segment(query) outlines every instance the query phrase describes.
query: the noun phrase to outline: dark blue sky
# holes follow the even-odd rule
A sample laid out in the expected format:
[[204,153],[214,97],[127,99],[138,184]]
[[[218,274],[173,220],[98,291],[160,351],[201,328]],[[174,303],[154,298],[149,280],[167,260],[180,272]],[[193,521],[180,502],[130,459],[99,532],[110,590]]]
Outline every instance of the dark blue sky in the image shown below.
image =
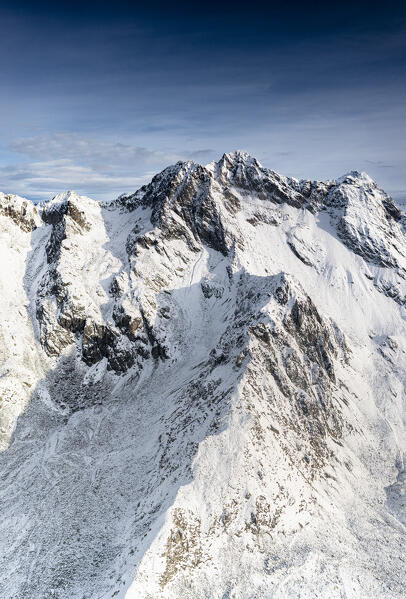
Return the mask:
[[334,178],[351,169],[365,170],[397,199],[406,199],[406,2],[382,2],[226,2],[216,3],[102,2],[0,2],[1,33],[0,42],[0,189],[39,200],[69,187],[97,198],[108,198],[136,188],[154,172],[183,157],[206,163],[227,151],[246,149],[266,166],[295,177]]

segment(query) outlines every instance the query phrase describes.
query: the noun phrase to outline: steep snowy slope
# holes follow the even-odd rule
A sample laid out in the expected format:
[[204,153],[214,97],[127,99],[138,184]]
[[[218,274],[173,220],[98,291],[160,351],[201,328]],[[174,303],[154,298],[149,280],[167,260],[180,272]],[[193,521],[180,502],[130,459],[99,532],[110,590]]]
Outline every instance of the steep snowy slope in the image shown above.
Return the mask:
[[396,598],[405,597],[405,517],[406,242],[404,217],[386,194],[365,174],[351,173],[333,182],[296,181],[264,168],[253,158],[239,151],[205,167],[189,162],[170,166],[134,194],[104,205],[70,191],[37,208],[17,196],[0,196],[0,356],[0,418],[2,452],[0,456],[0,596],[5,599],[151,599]]

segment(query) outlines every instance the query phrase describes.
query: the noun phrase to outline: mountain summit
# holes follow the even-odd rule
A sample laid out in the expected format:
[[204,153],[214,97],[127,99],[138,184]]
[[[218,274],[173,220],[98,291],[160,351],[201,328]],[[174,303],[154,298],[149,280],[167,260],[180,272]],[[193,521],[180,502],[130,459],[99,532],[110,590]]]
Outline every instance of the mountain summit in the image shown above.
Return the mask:
[[70,191],[37,206],[18,196],[0,194],[0,511],[0,586],[2,599],[327,599],[404,598],[406,525],[405,503],[406,261],[405,217],[393,201],[367,174],[354,171],[328,182],[298,180],[279,175],[242,151],[205,166],[183,161],[167,168],[134,193],[104,204]]

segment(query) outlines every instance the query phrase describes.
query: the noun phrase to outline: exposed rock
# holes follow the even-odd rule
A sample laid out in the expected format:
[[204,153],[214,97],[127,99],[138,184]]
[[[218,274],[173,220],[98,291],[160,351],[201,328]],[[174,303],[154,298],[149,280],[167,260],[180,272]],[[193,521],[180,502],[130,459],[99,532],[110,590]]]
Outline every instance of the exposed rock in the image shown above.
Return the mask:
[[30,232],[37,228],[40,224],[41,220],[37,210],[33,203],[16,195],[0,193],[0,214],[9,217],[23,232]]

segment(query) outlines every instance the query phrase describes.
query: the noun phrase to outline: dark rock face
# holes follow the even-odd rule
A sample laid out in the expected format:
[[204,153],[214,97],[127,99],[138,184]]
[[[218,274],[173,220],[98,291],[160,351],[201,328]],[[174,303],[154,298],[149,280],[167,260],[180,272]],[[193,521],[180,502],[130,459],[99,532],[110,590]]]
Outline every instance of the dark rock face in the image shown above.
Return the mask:
[[[199,242],[203,243],[225,255],[229,253],[229,245],[226,240],[221,216],[218,205],[212,195],[212,176],[204,167],[190,163],[177,163],[174,167],[170,167],[152,179],[150,184],[141,188],[137,193],[132,196],[121,198],[120,202],[129,210],[134,210],[137,206],[152,207],[151,221],[152,225],[159,228],[163,239],[183,239],[194,252],[199,250]],[[143,247],[149,247],[155,242],[148,236],[138,237],[135,230],[128,241],[127,251],[134,253],[137,244]]]
[[[79,206],[76,198],[69,194],[65,200],[46,207],[42,214],[44,222],[53,226],[46,247],[46,253],[49,267],[38,289],[36,313],[40,328],[41,340],[45,350],[50,356],[57,356],[76,339],[79,341],[81,356],[85,364],[90,366],[106,358],[108,363],[108,367],[117,372],[124,372],[134,365],[137,355],[142,355],[129,343],[129,339],[134,340],[139,323],[126,316],[123,310],[119,318],[117,308],[115,314],[118,327],[89,319],[87,307],[83,302],[73,297],[69,286],[63,279],[58,269],[63,243],[72,232],[83,235],[90,231],[91,226],[86,217],[85,213]],[[110,293],[120,296],[118,281],[113,281]],[[123,337],[128,334],[127,342],[123,341]]]
[[121,304],[115,304],[113,311],[113,318],[115,323],[122,333],[126,334],[131,341],[135,341],[139,335],[143,328],[143,321],[142,316],[132,316],[124,311],[125,310]]
[[[261,370],[261,363],[265,365],[276,385],[278,392],[268,387],[266,391],[275,409],[272,414],[276,429],[288,426],[301,440],[306,439],[307,447],[306,459],[304,466],[311,479],[317,474],[330,457],[330,442],[339,444],[344,430],[344,424],[340,404],[342,393],[339,388],[334,370],[334,363],[337,359],[346,360],[346,345],[342,334],[329,323],[324,322],[311,300],[295,283],[284,275],[279,275],[270,280],[271,294],[284,309],[282,320],[269,323],[259,322],[249,329],[256,342],[250,351],[251,359],[249,368],[252,373],[250,384],[255,387],[255,380]],[[281,411],[282,404],[286,407]]]
[[90,226],[86,219],[85,214],[69,196],[66,200],[58,204],[47,206],[42,212],[42,219],[47,224],[52,225],[52,231],[46,249],[48,261],[50,263],[57,262],[59,258],[62,243],[66,238],[66,232],[67,222],[78,228],[83,233],[90,230]]
[[234,154],[225,154],[217,164],[217,169],[220,174],[220,181],[226,185],[234,185],[242,190],[255,194],[261,199],[267,200],[277,204],[281,204],[285,203],[298,208],[305,204],[306,198],[302,195],[301,191],[296,185],[292,185],[292,181],[281,176],[277,173],[268,169],[263,168],[257,160],[249,156],[243,152],[238,152]]
[[87,369],[84,363],[78,363],[73,354],[62,356],[58,363],[58,368],[51,370],[48,375],[49,385],[51,392],[52,401],[63,410],[67,417],[70,414],[91,406],[104,403],[111,391],[107,380],[95,382],[90,385],[83,384],[83,380]]
[[268,224],[273,226],[277,226],[280,222],[273,216],[264,212],[262,212],[256,211],[251,217],[247,219],[248,223],[255,227],[256,226],[262,223]]
[[0,214],[9,217],[23,232],[30,232],[37,228],[39,224],[40,218],[37,210],[32,202],[10,195],[5,195],[0,198]]
[[401,221],[402,214],[401,212],[395,204],[393,200],[390,196],[386,196],[383,201],[383,205],[387,213],[387,216],[388,220],[393,219],[397,222]]
[[201,283],[202,292],[205,298],[209,299],[213,296],[220,298],[224,295],[224,287],[212,281],[208,280],[203,280]]
[[[64,202],[46,207],[42,214],[43,221],[52,226],[51,232],[45,248],[49,267],[38,288],[36,303],[36,314],[40,328],[41,340],[47,353],[54,356],[59,355],[65,348],[71,344],[76,334],[81,334],[85,326],[86,316],[85,308],[71,301],[68,288],[58,271],[58,267],[63,242],[67,237],[67,227],[70,219],[77,226],[81,227],[86,222],[78,217],[79,210],[72,206],[72,200],[68,199]],[[72,215],[80,222],[73,220]],[[56,305],[52,310],[52,303]],[[87,225],[84,230],[89,230]]]
[[89,231],[90,229],[90,225],[87,221],[85,214],[79,207],[75,201],[68,194],[67,198],[60,203],[52,204],[46,207],[45,208],[42,213],[42,218],[46,224],[56,225],[64,221],[64,217],[68,216],[82,229]]
[[339,182],[329,186],[324,199],[324,207],[328,209],[335,225],[339,237],[348,248],[368,261],[379,266],[398,269],[399,265],[399,256],[404,254],[402,248],[402,241],[404,234],[400,227],[401,213],[394,203],[391,197],[379,190],[373,181],[357,172],[353,172]]
[[66,225],[63,219],[59,222],[57,222],[53,225],[51,235],[47,244],[46,249],[47,259],[50,264],[58,261],[60,254],[62,242],[66,239]]
[[[137,303],[132,304],[130,312],[122,303],[126,293],[122,273],[113,277],[108,289],[108,294],[112,299],[112,321],[106,322],[96,312],[90,312],[85,296],[76,295],[69,279],[65,280],[60,270],[60,263],[63,256],[65,267],[69,262],[70,243],[75,244],[75,236],[87,235],[92,226],[80,204],[80,198],[70,194],[65,198],[44,208],[42,216],[45,223],[52,226],[46,246],[46,253],[48,268],[38,288],[36,302],[36,314],[40,329],[40,341],[49,356],[58,356],[75,341],[83,361],[88,366],[92,366],[106,359],[107,368],[117,373],[126,372],[136,364],[141,370],[143,362],[151,356],[156,360],[162,360],[168,357],[167,349],[156,333],[152,324],[141,308],[137,308]],[[135,227],[127,240],[126,248],[129,258],[135,258],[140,250],[155,250],[157,238],[152,232],[139,236],[139,229]]]
[[[126,371],[133,366],[137,358],[146,358],[149,354],[145,347],[145,339],[141,335],[143,328],[140,319],[132,318],[123,312],[118,317],[116,309],[117,326],[99,323],[88,318],[85,307],[77,303],[67,294],[55,298],[58,314],[56,322],[52,313],[50,314],[45,300],[48,294],[49,287],[45,284],[42,293],[38,296],[36,314],[40,327],[42,344],[47,353],[52,356],[57,356],[68,346],[72,344],[75,338],[78,340],[82,359],[89,367],[107,358],[108,367],[118,373]],[[60,290],[56,281],[53,289],[57,294]]]
[[108,357],[110,349],[113,345],[117,335],[115,333],[111,328],[105,325],[100,325],[93,322],[85,324],[82,340],[82,356],[86,364],[91,365],[99,361],[104,357]]
[[311,267],[312,263],[303,253],[299,251],[295,243],[294,244],[291,240],[287,240],[287,243],[290,248],[296,257],[304,263],[306,265]]
[[375,277],[373,280],[373,283],[377,290],[386,296],[392,299],[401,306],[406,306],[406,296],[399,283],[379,277]]
[[[331,331],[324,325],[320,316],[309,296],[305,301],[295,300],[288,321],[287,326],[295,337],[300,348],[310,361],[316,364],[323,369],[332,382],[335,382],[335,375],[333,365],[333,360],[337,353],[333,345]],[[290,326],[290,320],[293,326]]]
[[352,225],[345,217],[341,217],[337,224],[337,232],[343,242],[355,253],[361,256],[368,261],[383,267],[398,268],[398,262],[395,255],[390,250],[390,248],[382,246],[374,237],[361,237]]

